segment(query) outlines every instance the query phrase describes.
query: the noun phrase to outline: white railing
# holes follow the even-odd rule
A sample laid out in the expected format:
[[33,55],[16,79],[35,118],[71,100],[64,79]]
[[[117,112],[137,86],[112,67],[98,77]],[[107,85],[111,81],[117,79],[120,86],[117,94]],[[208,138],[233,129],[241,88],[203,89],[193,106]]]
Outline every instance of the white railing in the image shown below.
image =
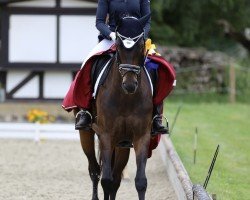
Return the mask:
[[74,130],[74,124],[42,124],[34,123],[36,124],[30,123],[0,123],[0,138],[5,138],[26,139],[32,139],[36,141],[38,141],[42,139],[50,139],[69,140],[79,140],[79,136],[78,132]]

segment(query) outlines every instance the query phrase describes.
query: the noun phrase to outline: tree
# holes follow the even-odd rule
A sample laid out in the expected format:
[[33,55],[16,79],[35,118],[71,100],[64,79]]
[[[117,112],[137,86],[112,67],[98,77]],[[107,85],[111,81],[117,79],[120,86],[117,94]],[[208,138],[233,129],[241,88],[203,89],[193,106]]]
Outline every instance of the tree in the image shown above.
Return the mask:
[[218,20],[218,24],[222,26],[224,29],[224,33],[226,37],[229,37],[233,39],[244,46],[250,53],[250,29],[248,28],[246,28],[244,32],[239,32],[235,30],[235,29],[227,20],[221,19],[222,20]]
[[237,32],[244,31],[245,27],[250,27],[250,0],[194,0],[190,1],[182,0],[151,0],[152,8],[152,26],[151,37],[159,43],[180,45],[181,46],[204,46],[213,49],[227,48],[228,44],[230,47],[236,43],[225,37],[221,28],[217,25],[217,21],[222,18],[230,22]]

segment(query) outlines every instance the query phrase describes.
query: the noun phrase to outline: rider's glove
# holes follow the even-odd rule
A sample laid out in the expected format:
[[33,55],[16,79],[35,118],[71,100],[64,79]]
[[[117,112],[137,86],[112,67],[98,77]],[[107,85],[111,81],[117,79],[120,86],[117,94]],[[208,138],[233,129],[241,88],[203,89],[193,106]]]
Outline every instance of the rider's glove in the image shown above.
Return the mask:
[[110,36],[110,37],[114,42],[116,40],[116,36],[115,32],[111,32],[109,36]]

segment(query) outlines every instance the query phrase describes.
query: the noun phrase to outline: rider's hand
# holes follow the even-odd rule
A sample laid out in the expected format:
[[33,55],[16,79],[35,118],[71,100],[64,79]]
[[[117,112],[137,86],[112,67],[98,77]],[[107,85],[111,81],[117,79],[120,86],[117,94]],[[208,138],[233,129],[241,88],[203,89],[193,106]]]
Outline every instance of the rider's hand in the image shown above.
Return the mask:
[[116,40],[116,36],[115,32],[111,32],[109,36],[110,36],[110,37],[114,42]]

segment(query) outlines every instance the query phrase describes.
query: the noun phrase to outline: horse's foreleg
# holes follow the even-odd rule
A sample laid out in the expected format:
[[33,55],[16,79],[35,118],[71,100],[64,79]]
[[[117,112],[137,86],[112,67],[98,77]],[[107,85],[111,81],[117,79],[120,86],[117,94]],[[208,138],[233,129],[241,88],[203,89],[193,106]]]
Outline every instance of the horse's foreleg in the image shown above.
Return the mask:
[[149,142],[149,135],[150,134],[146,135],[135,142],[134,145],[136,155],[136,159],[137,169],[135,180],[135,185],[138,193],[139,199],[140,200],[144,200],[147,187],[147,180],[145,172],[146,165],[148,152]]
[[109,200],[109,197],[112,190],[112,181],[113,181],[111,169],[111,162],[113,150],[111,146],[111,140],[109,136],[107,135],[100,137],[100,146],[101,152],[102,170],[102,175],[101,184],[103,188],[104,194],[104,200]]
[[98,200],[98,186],[100,175],[100,167],[97,161],[95,154],[95,145],[94,136],[94,132],[88,131],[80,131],[80,139],[82,148],[84,152],[87,157],[89,163],[89,167],[88,168],[90,177],[92,181],[93,187],[92,200]]
[[130,149],[128,148],[116,148],[115,153],[115,157],[113,170],[113,186],[112,191],[110,196],[110,200],[115,200],[117,192],[120,186],[122,176],[122,172],[126,165],[128,161],[129,157]]

